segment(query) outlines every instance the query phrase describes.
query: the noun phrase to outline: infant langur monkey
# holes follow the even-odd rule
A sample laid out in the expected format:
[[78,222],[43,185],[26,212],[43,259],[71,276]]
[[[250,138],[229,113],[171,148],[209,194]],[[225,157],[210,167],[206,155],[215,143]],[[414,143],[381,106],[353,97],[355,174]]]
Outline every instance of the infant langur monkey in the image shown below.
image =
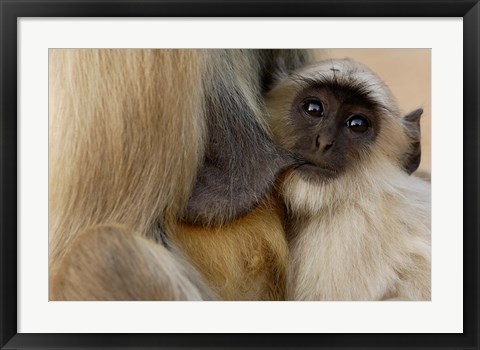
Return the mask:
[[[417,110],[402,118],[399,108],[387,86],[367,67],[350,59],[324,61],[304,68],[282,79],[267,96],[268,118],[274,141],[299,157],[299,164],[285,176],[279,189],[287,208],[287,234],[290,252],[287,280],[287,300],[430,300],[431,251],[430,242],[430,184],[410,175],[404,161],[413,136],[409,126],[409,122],[417,122],[423,110]],[[412,168],[417,168],[416,155],[407,153],[413,162]]]

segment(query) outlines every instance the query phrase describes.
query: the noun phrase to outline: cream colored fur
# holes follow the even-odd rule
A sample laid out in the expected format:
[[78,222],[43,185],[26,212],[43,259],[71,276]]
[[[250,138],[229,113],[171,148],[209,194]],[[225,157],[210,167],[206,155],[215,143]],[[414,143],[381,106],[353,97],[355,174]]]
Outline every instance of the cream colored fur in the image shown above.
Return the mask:
[[378,161],[330,183],[322,186],[310,184],[293,174],[284,182],[284,196],[291,215],[299,218],[301,223],[290,246],[290,262],[288,274],[287,297],[291,300],[380,300],[390,298],[403,298],[411,300],[430,300],[430,188],[428,183],[399,171],[387,162]]

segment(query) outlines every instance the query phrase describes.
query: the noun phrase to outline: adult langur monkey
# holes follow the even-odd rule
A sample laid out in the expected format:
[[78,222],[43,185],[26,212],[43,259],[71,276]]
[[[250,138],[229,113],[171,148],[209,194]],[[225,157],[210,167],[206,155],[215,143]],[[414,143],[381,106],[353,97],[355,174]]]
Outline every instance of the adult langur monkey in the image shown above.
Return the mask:
[[284,176],[280,191],[288,209],[286,230],[289,241],[290,252],[287,282],[287,298],[293,300],[430,300],[431,291],[430,202],[430,183],[406,174],[416,168],[420,159],[419,138],[419,120],[423,110],[416,110],[403,117],[388,87],[367,67],[354,61],[346,60],[328,60],[304,67],[281,80],[266,96],[267,114],[275,140],[286,149],[294,153],[299,160],[298,164]]
[[[50,300],[189,300],[228,299],[281,299],[287,251],[280,217],[266,220],[267,230],[248,227],[262,212],[249,213],[264,199],[260,209],[276,199],[268,194],[278,173],[292,163],[292,158],[276,146],[269,138],[261,117],[264,112],[262,96],[271,87],[278,71],[287,72],[302,66],[310,59],[304,50],[152,50],[52,49],[49,53],[49,211],[50,231],[49,240]],[[195,234],[195,227],[223,227],[233,221],[235,233],[239,227],[245,234],[217,234],[212,230],[204,238]],[[206,275],[198,272],[213,256],[216,262]],[[196,267],[192,267],[190,256],[196,252]],[[224,287],[214,283],[223,280]]]

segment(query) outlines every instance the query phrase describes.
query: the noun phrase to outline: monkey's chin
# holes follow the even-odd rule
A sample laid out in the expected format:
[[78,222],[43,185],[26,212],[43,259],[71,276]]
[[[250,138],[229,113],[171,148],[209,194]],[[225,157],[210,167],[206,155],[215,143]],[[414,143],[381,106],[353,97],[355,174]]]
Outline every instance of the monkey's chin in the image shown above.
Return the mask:
[[295,173],[299,175],[303,180],[312,181],[320,181],[322,182],[331,180],[337,177],[339,173],[339,171],[330,167],[324,166],[315,165],[310,163],[306,163],[299,166],[295,169]]

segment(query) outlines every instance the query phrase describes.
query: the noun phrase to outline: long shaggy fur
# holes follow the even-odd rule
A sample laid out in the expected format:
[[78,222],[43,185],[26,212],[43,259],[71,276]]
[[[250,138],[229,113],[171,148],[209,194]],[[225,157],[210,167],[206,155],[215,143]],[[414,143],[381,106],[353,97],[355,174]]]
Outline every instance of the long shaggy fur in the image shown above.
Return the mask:
[[[50,180],[50,276],[55,279],[61,261],[77,235],[90,226],[114,224],[124,226],[128,231],[151,236],[161,226],[174,226],[174,219],[186,204],[202,157],[206,126],[203,116],[202,70],[205,63],[202,55],[195,51],[121,50],[90,50],[50,50],[49,126],[50,130],[49,162]],[[84,268],[96,269],[94,260]],[[180,101],[178,96],[189,96]]]
[[[50,50],[50,164],[50,186],[51,260],[56,261],[76,234],[89,226],[110,223],[121,224],[140,234],[156,230],[160,218],[176,217],[187,201],[203,151],[203,140],[205,136],[201,82],[202,57],[194,51],[176,51],[161,52],[154,50]],[[178,102],[178,95],[188,97]],[[199,62],[193,66],[192,61]]]
[[[290,241],[290,257],[287,288],[287,298],[291,300],[372,300],[395,299],[430,300],[431,249],[430,244],[430,187],[428,183],[407,174],[402,163],[413,139],[419,137],[408,131],[409,124],[402,120],[399,109],[385,84],[366,67],[349,60],[334,60],[314,65],[295,73],[275,87],[267,98],[269,113],[267,117],[271,123],[275,140],[288,149],[294,144],[296,135],[287,132],[291,104],[298,91],[312,84],[337,86],[359,89],[367,100],[375,104],[381,119],[380,131],[373,146],[354,164],[336,178],[321,182],[306,181],[294,169],[285,178],[281,192],[288,210],[287,231]],[[416,121],[419,116],[409,118]]]

